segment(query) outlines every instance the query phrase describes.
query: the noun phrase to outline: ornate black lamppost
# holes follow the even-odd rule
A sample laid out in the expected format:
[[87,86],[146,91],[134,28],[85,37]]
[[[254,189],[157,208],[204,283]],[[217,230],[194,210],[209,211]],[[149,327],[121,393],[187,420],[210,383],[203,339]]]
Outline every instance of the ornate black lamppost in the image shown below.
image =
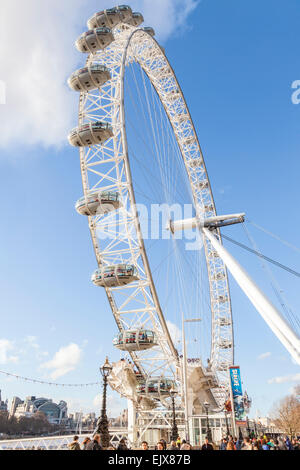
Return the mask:
[[212,440],[212,435],[211,430],[209,424],[208,411],[210,404],[208,402],[204,402],[203,405],[205,407],[206,413],[207,430],[207,437],[210,443]]
[[173,419],[171,435],[171,441],[176,441],[178,437],[178,428],[176,422],[175,403],[175,398],[177,394],[177,390],[173,388],[172,388],[169,393],[172,400],[172,407]]
[[108,421],[106,411],[106,393],[108,380],[108,376],[111,374],[112,367],[109,363],[107,356],[106,361],[102,367],[100,367],[100,371],[103,377],[103,393],[102,406],[101,415],[98,420],[96,434],[100,434],[101,440],[101,446],[104,448],[108,448],[110,443],[110,437],[109,432]]

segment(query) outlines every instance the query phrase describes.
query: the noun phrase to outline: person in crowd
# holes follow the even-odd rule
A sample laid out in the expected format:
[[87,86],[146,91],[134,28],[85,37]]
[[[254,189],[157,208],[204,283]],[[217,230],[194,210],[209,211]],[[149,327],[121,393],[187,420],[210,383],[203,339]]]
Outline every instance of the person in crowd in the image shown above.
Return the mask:
[[86,449],[87,450],[103,450],[101,444],[100,435],[98,434],[96,434],[92,440],[87,444]]
[[160,441],[159,441],[156,446],[156,450],[161,451],[163,451],[164,450],[164,446],[162,442]]
[[160,440],[162,443],[164,447],[164,450],[168,449],[167,448],[167,443],[164,439],[160,439]]
[[278,449],[281,450],[288,450],[283,438],[280,436],[278,439]]
[[168,450],[177,450],[178,448],[176,444],[176,441],[171,441],[170,445]]
[[201,450],[207,450],[211,451],[214,450],[212,444],[209,443],[209,440],[207,436],[205,439],[204,445],[203,443]]
[[144,450],[149,450],[149,446],[147,441],[143,441],[141,444],[141,449]]
[[176,444],[178,448],[179,450],[181,446],[181,440],[180,436],[178,436],[176,442]]
[[245,450],[250,451],[248,450],[253,450],[252,444],[249,437],[245,437],[243,440],[243,443],[241,447],[241,450]]
[[79,437],[78,436],[74,436],[73,441],[73,442],[68,445],[69,450],[81,450],[80,445],[78,441],[79,441]]
[[270,449],[267,443],[267,440],[263,439],[262,444],[262,450],[270,450]]
[[242,440],[241,442],[240,438],[235,438],[235,440],[234,441],[236,450],[241,450],[242,446]]
[[223,438],[220,445],[220,450],[224,451],[225,449],[226,451],[227,443],[227,439],[225,438]]
[[180,450],[191,450],[191,446],[188,442],[184,441],[182,441],[182,446],[181,444]]
[[82,443],[82,450],[87,450],[87,446],[91,441],[90,437],[86,437]]
[[287,450],[293,450],[293,447],[291,442],[288,436],[286,436],[285,445],[286,443]]
[[236,450],[233,440],[234,439],[230,440],[229,440],[227,444],[226,450]]
[[122,438],[119,443],[118,447],[117,448],[118,451],[123,451],[128,450],[128,447],[127,446],[124,438]]
[[298,442],[298,440],[294,438],[292,441],[293,450],[300,450],[299,440]]
[[253,446],[253,450],[261,450],[261,448],[258,441],[257,440],[251,445]]
[[261,450],[261,445],[259,440],[255,437],[252,440],[253,451],[254,450]]
[[276,450],[276,448],[274,440],[272,438],[267,441],[267,445],[269,446],[269,450]]

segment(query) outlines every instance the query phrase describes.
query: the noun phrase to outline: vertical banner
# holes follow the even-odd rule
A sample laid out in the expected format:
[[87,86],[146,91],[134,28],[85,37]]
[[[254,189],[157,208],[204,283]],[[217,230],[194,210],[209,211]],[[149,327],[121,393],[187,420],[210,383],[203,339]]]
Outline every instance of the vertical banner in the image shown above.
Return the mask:
[[241,377],[240,372],[240,366],[233,366],[229,368],[230,379],[231,391],[232,402],[235,421],[240,421],[244,419],[245,415],[244,399],[242,389]]

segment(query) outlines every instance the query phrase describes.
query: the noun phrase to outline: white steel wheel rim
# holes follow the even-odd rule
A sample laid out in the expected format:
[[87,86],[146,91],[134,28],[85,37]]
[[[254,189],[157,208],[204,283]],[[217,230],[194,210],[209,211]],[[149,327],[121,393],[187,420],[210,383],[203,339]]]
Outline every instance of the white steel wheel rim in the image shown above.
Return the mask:
[[[85,197],[96,188],[100,190],[99,182],[108,181],[103,173],[99,172],[100,181],[92,185],[89,178],[97,166],[110,161],[116,171],[116,182],[110,176],[111,186],[119,190],[122,200],[130,202],[132,221],[126,216],[126,231],[134,226],[138,242],[135,246],[132,240],[129,244],[131,261],[141,258],[144,275],[143,282],[138,282],[137,289],[144,290],[145,305],[158,341],[158,356],[144,366],[148,359],[143,352],[128,352],[141,373],[150,379],[153,375],[159,377],[165,376],[180,379],[178,355],[168,331],[155,289],[142,236],[138,215],[135,209],[135,196],[131,175],[127,144],[124,102],[124,75],[127,61],[134,60],[142,67],[155,89],[168,116],[184,161],[192,190],[196,211],[199,219],[216,215],[215,207],[207,172],[195,129],[184,97],[171,66],[157,42],[144,31],[127,25],[120,25],[114,29],[115,41],[107,48],[89,56],[87,63],[96,61],[109,67],[113,78],[102,87],[98,98],[93,92],[80,94],[79,117],[79,125],[96,120],[104,120],[110,122],[113,128],[112,149],[107,149],[105,143],[102,150],[100,146],[84,147],[80,148],[80,154],[83,188]],[[212,391],[219,405],[223,406],[228,384],[228,367],[233,364],[233,332],[230,297],[227,274],[223,261],[216,254],[208,239],[204,239],[204,245],[210,289],[212,324],[211,347],[211,370],[216,374],[220,385]],[[97,230],[104,227],[103,218],[89,216],[89,225],[96,256],[99,267],[108,262],[109,254],[106,250],[101,249],[97,239]],[[105,288],[113,314],[120,331],[126,329],[122,312],[116,305],[113,288]],[[166,75],[177,90],[179,95],[177,109],[168,97],[168,90],[161,85]],[[187,117],[184,131],[179,121],[179,108]],[[220,347],[223,341],[227,341],[232,346],[224,350]],[[219,318],[227,318],[227,325],[223,327]],[[220,296],[226,296],[227,302],[220,302]],[[222,273],[222,279],[217,279],[216,275]],[[103,160],[96,162],[100,153]],[[221,234],[217,231],[218,236],[221,241]]]

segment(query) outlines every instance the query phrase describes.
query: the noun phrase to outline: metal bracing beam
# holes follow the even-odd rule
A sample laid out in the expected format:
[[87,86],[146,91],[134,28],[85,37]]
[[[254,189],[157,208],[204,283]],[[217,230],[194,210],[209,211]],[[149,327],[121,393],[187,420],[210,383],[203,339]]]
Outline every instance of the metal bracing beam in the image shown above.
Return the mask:
[[268,299],[247,273],[220,243],[216,238],[211,231],[204,227],[203,226],[202,230],[222,259],[229,270],[241,288],[245,293],[270,328],[285,347],[298,364],[300,364],[300,340],[298,337],[273,304]]

